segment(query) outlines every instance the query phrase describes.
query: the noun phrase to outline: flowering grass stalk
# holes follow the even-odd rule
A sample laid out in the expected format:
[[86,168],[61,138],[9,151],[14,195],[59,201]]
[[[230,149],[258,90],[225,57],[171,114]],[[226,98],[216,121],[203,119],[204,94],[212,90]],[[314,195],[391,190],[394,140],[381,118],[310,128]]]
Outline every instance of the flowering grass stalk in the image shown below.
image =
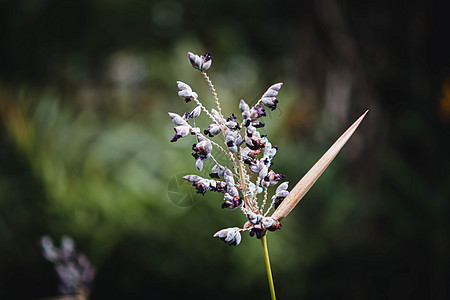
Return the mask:
[[[242,239],[241,232],[248,231],[251,237],[256,236],[262,242],[271,296],[275,300],[275,293],[268,252],[266,235],[268,231],[274,231],[281,228],[280,221],[289,214],[334,158],[356,129],[365,115],[361,116],[325,154],[295,187],[292,193],[288,191],[288,181],[282,182],[285,176],[271,169],[273,159],[278,151],[278,147],[271,144],[267,136],[260,133],[258,129],[266,126],[261,120],[266,114],[266,109],[275,110],[279,101],[277,97],[283,83],[276,83],[269,87],[256,104],[250,107],[243,99],[239,101],[240,117],[234,114],[224,118],[219,99],[213,83],[206,72],[212,64],[211,54],[207,53],[201,56],[188,52],[188,60],[191,66],[201,72],[212,92],[216,107],[208,110],[199,99],[198,94],[186,83],[179,81],[177,83],[179,90],[178,95],[184,99],[186,103],[193,102],[197,105],[192,111],[187,111],[182,115],[171,112],[168,113],[174,125],[175,134],[170,142],[174,142],[189,135],[194,135],[196,142],[192,147],[196,167],[200,172],[203,168],[205,160],[211,159],[214,163],[208,179],[197,175],[187,175],[183,178],[191,183],[199,194],[205,195],[208,190],[223,194],[224,200],[222,208],[230,210],[239,210],[244,214],[247,220],[243,227],[233,227],[220,230],[213,235],[230,245],[239,245]],[[203,111],[212,121],[205,130],[201,131],[195,124],[195,119],[200,116]],[[223,165],[216,160],[213,151],[225,154],[229,161]],[[268,200],[269,188],[278,186],[270,199],[269,207],[265,209]],[[222,139],[215,137],[222,135]]]

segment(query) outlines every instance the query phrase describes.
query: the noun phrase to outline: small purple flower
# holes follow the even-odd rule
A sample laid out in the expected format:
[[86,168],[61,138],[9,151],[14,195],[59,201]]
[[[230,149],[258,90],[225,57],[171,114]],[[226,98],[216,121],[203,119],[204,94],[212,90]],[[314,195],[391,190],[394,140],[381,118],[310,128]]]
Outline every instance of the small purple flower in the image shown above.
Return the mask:
[[243,205],[243,200],[241,197],[237,196],[233,196],[228,193],[225,193],[224,199],[225,201],[222,205],[222,209],[225,208],[229,210],[233,210]]
[[262,182],[262,186],[265,187],[276,185],[278,182],[279,181],[284,179],[284,175],[280,174],[281,173],[276,173],[272,170],[269,171],[269,172],[264,178]]
[[236,119],[236,117],[233,113],[232,116],[227,118],[225,124],[225,126],[229,128],[229,129],[234,131],[237,130],[241,129],[240,125],[235,121]]
[[210,141],[208,140],[203,140],[196,144],[193,144],[192,149],[194,151],[192,154],[192,155],[195,159],[199,159],[206,160],[208,159],[212,150],[212,145]]
[[211,173],[209,174],[211,178],[223,178],[224,174],[224,168],[216,164],[211,170]]
[[289,191],[287,191],[288,186],[288,182],[283,182],[278,186],[274,195],[272,198],[272,201],[274,201],[274,205],[275,209],[278,208],[278,207],[284,199],[289,193]]
[[263,218],[264,217],[260,214],[259,214],[252,212],[248,212],[246,215],[248,219],[251,224],[255,225],[259,223],[260,223]]
[[171,142],[175,142],[179,139],[188,135],[190,131],[190,126],[177,126],[175,127],[174,128],[175,134],[173,138],[169,141]]
[[193,185],[197,191],[197,193],[204,195],[210,189],[211,185],[211,181],[209,180],[196,175],[187,175],[182,178],[192,183],[192,187]]
[[221,131],[220,127],[215,123],[211,123],[208,127],[208,128],[204,130],[204,134],[206,135],[210,135],[208,136],[211,137],[218,135]]
[[250,110],[250,119],[253,121],[263,116],[266,116],[265,110],[263,106],[259,106],[255,107],[251,107],[253,108]]
[[75,252],[75,245],[73,240],[67,236],[63,236],[61,242],[61,246],[59,249],[55,248],[50,237],[44,235],[41,239],[41,245],[43,250],[43,254],[45,258],[54,264],[54,268],[59,278],[60,282],[59,289],[62,294],[67,295],[75,295],[83,293],[88,294],[89,292],[90,286],[95,276],[95,269],[88,260],[85,255]]
[[213,235],[213,237],[217,237],[219,238],[226,243],[230,245],[236,246],[241,242],[241,238],[240,229],[237,227],[232,227],[234,228],[229,228],[223,229],[217,232]]
[[188,52],[188,58],[190,65],[194,68],[199,70],[203,72],[204,71],[208,70],[210,67],[212,62],[211,58],[211,54],[208,52],[204,55],[199,56],[191,52]]
[[261,223],[260,223],[253,225],[249,233],[251,237],[255,236],[259,239],[263,237],[266,231],[263,227]]
[[171,118],[173,123],[178,126],[187,126],[188,124],[185,118],[180,116],[181,115],[175,114],[177,113],[168,112],[169,117]]

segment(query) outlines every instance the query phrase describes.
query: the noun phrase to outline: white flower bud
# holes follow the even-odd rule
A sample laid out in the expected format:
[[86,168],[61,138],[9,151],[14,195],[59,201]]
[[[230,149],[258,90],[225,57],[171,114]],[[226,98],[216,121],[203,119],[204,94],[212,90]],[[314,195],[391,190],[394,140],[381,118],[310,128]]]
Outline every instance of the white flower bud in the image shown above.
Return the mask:
[[241,99],[239,104],[239,108],[242,113],[246,112],[244,111],[249,111],[250,109],[248,104],[242,99]]
[[200,128],[198,127],[191,127],[190,133],[191,132],[193,134],[199,134],[200,132]]
[[179,81],[177,81],[177,85],[180,90],[178,93],[179,96],[185,99],[186,102],[188,102],[192,100],[197,99],[198,97],[197,93],[193,92],[190,86],[183,82]]
[[200,116],[201,112],[201,106],[197,106],[189,115],[189,118],[196,118]]
[[276,225],[276,221],[273,218],[269,217],[263,217],[261,222],[262,224],[265,228],[269,228],[273,226],[275,222]]
[[235,182],[234,183],[233,173],[227,168],[225,168],[224,177],[225,180],[228,185],[233,186],[234,186]]
[[278,94],[278,92],[283,84],[284,83],[278,83],[273,85],[265,92],[260,100],[262,103],[273,110],[276,108],[276,103],[277,105],[278,101],[276,98],[276,97]]
[[171,117],[173,123],[178,126],[188,125],[186,121],[179,115],[175,113],[169,112],[168,113],[169,117]]
[[210,176],[214,178],[222,178],[224,175],[224,168],[216,164],[216,166],[215,164],[211,170],[211,172]]
[[196,160],[196,167],[200,172],[203,168],[203,160],[199,158],[199,159]]
[[260,214],[257,214],[253,212],[250,212],[246,214],[247,217],[250,223],[252,223],[254,225],[260,222],[263,218],[264,217]]
[[176,133],[181,137],[184,137],[188,135],[190,131],[190,126],[176,126],[175,129]]
[[222,117],[220,115],[218,111],[213,108],[211,110],[211,114],[214,118],[217,123],[222,124],[224,123],[224,121]]
[[240,230],[238,227],[232,227],[234,228],[229,228],[223,229],[217,232],[213,235],[213,237],[217,237],[219,238],[230,245],[234,245],[234,246],[238,245],[241,241],[241,237]]
[[204,129],[204,134],[207,135],[209,135],[211,137],[215,136],[221,132],[221,130],[219,126],[216,125],[218,124],[212,123],[211,123],[205,131]]
[[282,183],[277,187],[276,191],[276,195],[277,194],[283,193],[282,192],[287,190],[289,182],[286,182],[288,181]]
[[59,255],[57,251],[55,249],[51,238],[47,236],[43,236],[41,239],[41,245],[43,250],[43,254],[46,259],[51,262],[55,262],[59,259]]
[[197,175],[186,175],[182,177],[184,179],[192,183],[196,183],[203,179],[203,178]]

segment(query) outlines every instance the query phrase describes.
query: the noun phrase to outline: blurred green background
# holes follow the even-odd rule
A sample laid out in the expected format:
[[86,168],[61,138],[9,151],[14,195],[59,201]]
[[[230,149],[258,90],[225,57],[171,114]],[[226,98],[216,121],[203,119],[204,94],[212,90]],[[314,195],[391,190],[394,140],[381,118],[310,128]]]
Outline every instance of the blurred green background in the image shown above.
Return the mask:
[[140,0],[118,1],[5,0],[0,2],[0,299],[38,299],[57,295],[57,278],[50,263],[42,257],[38,239],[45,233],[58,242],[63,234],[69,234],[97,268],[91,299],[269,299],[269,295],[260,242],[244,234],[241,246],[229,247],[211,236],[220,229],[245,223],[241,213],[220,210],[221,199],[217,195],[192,196],[182,183],[180,190],[196,203],[174,203],[177,177],[196,172],[190,150],[193,141],[185,138],[172,145],[173,128],[166,111],[181,113],[193,107],[177,96],[176,79],[189,83],[210,108],[214,102],[200,73],[188,66],[186,52],[212,52],[213,62],[210,72],[227,115],[237,111],[239,98],[253,104],[271,84],[282,81],[279,108],[267,116],[264,131],[280,150],[274,160],[274,170],[285,174],[291,188],[349,125],[367,109],[371,110],[356,133],[322,177],[283,224],[283,230],[269,234],[269,247],[278,299],[448,299],[450,295],[449,201],[450,197],[450,60],[448,8],[445,1],[212,1]]

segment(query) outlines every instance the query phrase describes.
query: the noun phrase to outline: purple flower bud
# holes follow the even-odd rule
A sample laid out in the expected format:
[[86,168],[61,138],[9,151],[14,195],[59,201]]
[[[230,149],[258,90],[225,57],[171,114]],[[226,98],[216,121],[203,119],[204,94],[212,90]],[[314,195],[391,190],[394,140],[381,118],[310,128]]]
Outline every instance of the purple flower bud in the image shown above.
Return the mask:
[[251,150],[250,148],[246,147],[242,149],[240,153],[242,158],[244,162],[245,163],[251,165],[249,164],[253,164],[256,162],[256,158],[260,150]]
[[225,126],[228,126],[226,127],[232,130],[236,130],[240,129],[240,125],[236,122],[234,120],[230,120],[225,123]]
[[250,124],[256,128],[261,128],[265,126],[265,124],[260,121],[254,121]]

